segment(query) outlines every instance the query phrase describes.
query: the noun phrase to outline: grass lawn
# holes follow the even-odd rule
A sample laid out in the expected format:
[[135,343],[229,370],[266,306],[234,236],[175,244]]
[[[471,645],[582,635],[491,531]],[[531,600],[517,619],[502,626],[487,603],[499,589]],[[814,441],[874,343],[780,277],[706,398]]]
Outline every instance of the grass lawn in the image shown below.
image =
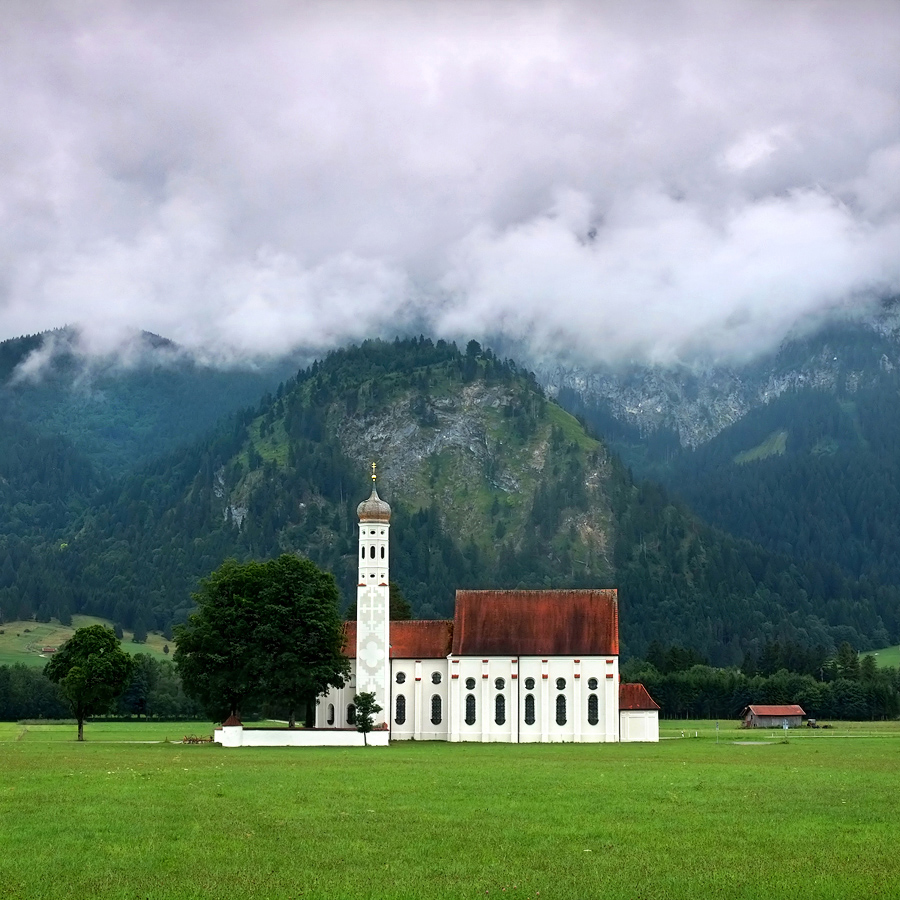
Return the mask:
[[[900,856],[895,852],[897,799],[900,794],[900,725],[840,724],[828,731],[776,732],[744,732],[722,722],[717,745],[715,722],[664,723],[659,745],[506,745],[403,743],[384,749],[227,749],[206,745],[111,743],[201,731],[205,726],[88,723],[84,745],[72,741],[72,726],[58,726],[62,740],[16,725],[0,726],[0,893],[4,898],[217,898],[221,897],[406,898],[517,897],[748,898],[892,897],[900,893]],[[734,740],[762,740],[764,744],[737,745]]]
[[859,654],[862,656],[873,656],[876,662],[879,667],[888,667],[897,668],[900,664],[900,646],[894,646]]

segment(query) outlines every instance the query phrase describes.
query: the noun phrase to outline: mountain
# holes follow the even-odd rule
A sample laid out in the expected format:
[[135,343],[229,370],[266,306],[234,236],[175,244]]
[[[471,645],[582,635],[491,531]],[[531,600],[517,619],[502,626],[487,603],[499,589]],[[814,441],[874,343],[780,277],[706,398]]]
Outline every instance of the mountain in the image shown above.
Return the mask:
[[653,640],[688,645],[718,663],[733,663],[774,639],[832,648],[845,639],[861,647],[887,644],[897,633],[898,591],[889,587],[877,595],[845,573],[798,563],[783,553],[714,530],[657,484],[635,480],[613,452],[543,393],[532,374],[470,341],[463,353],[454,344],[420,338],[371,342],[337,351],[297,373],[257,403],[222,420],[214,433],[98,485],[72,478],[59,520],[41,537],[38,528],[24,545],[19,534],[0,535],[0,615],[11,618],[81,612],[104,616],[126,627],[168,628],[189,613],[191,589],[227,556],[260,558],[298,550],[336,573],[346,602],[355,595],[355,505],[368,494],[367,471],[373,458],[379,462],[379,491],[392,505],[392,574],[420,617],[449,615],[457,587],[619,587],[624,652],[641,655]]

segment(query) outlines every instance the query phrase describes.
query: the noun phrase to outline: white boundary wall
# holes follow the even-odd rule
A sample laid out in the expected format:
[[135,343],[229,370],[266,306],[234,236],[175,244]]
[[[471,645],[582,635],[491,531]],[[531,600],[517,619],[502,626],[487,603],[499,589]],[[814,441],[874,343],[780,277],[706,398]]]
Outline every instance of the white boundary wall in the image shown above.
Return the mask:
[[[244,729],[241,725],[215,728],[214,741],[225,747],[361,747],[365,744],[363,734],[353,729]],[[390,733],[386,730],[376,730],[369,733],[367,737],[369,746],[388,747]]]

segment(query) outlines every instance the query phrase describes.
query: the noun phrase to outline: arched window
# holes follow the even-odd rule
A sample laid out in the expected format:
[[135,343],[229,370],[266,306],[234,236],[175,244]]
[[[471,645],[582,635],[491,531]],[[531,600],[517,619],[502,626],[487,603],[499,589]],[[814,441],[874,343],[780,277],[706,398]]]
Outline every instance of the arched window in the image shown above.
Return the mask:
[[364,559],[365,559],[365,552],[366,554],[365,546],[362,546],[361,549],[361,558]]
[[432,683],[437,685],[441,683],[442,677],[440,672],[433,672],[431,676]]
[[465,686],[467,690],[475,690],[475,678],[467,678],[465,682]]
[[396,696],[395,707],[395,723],[398,725],[403,725],[406,720],[406,703],[404,695],[401,694]]
[[476,720],[476,700],[474,694],[468,694],[466,697],[466,706],[465,723],[468,725],[474,725]]
[[525,698],[525,723],[532,726],[535,722],[535,697],[531,694],[527,694]]
[[370,558],[374,559],[376,554],[375,553],[375,547],[373,544],[370,548]]
[[535,686],[535,679],[530,677],[525,679],[525,686],[526,690],[534,690]]
[[335,719],[335,709],[333,704],[329,704],[327,710],[327,723],[329,726],[334,725]]
[[398,671],[395,678],[397,684],[401,684],[405,683],[406,678],[406,674],[402,671]]
[[566,724],[566,698],[564,694],[559,694],[556,699],[556,721],[557,725],[562,726]]
[[382,546],[380,551],[380,555],[383,560],[385,557],[385,548],[386,547]]
[[505,696],[502,694],[497,694],[495,700],[495,721],[497,725],[504,725],[506,720],[505,707]]
[[566,686],[566,680],[563,678],[556,678],[556,688],[559,692],[565,690]]
[[351,703],[347,708],[347,717],[346,715],[348,725],[356,725],[356,709],[355,705]]
[[501,678],[497,678],[495,681],[495,689],[500,691],[504,690],[505,686],[505,679]]
[[596,694],[590,694],[588,698],[588,723],[593,726],[598,724],[599,720],[599,709],[598,698]]
[[588,686],[589,690],[597,690],[598,686],[598,680],[592,677],[588,679]]
[[431,699],[431,722],[433,725],[437,725],[441,724],[442,718],[442,700],[440,695],[434,694]]

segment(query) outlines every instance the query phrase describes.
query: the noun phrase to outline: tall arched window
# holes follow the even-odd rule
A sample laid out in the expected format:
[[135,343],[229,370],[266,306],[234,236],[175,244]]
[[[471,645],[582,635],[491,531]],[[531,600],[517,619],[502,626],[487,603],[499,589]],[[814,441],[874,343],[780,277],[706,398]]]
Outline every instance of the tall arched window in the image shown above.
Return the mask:
[[431,699],[431,722],[433,725],[437,725],[441,724],[442,718],[442,700],[440,695],[434,694]]
[[365,550],[365,546],[362,546],[361,549],[361,558],[364,559],[365,559],[365,555],[366,551]]
[[556,721],[557,725],[562,726],[566,724],[566,698],[564,694],[559,694],[556,699]]
[[598,724],[599,718],[599,709],[598,698],[596,694],[590,694],[588,698],[588,723],[593,726]]
[[327,723],[329,726],[334,725],[335,719],[335,709],[333,704],[329,704],[327,710]]
[[355,705],[351,703],[347,708],[347,717],[346,715],[348,725],[356,725],[356,709]]
[[383,560],[384,560],[386,551],[384,546],[382,546],[380,551],[380,555]]
[[370,556],[373,560],[374,559],[376,554],[375,551],[375,547],[373,544],[370,548]]
[[476,720],[476,700],[474,694],[468,694],[466,697],[466,706],[465,723],[468,725],[474,725]]
[[406,703],[404,695],[400,694],[396,696],[395,707],[395,722],[397,725],[401,725],[405,724],[406,718]]
[[502,694],[497,694],[495,700],[495,721],[497,725],[504,725],[506,720],[505,707],[505,696]]
[[527,694],[525,698],[525,716],[524,720],[526,725],[533,725],[535,722],[535,697],[531,694]]

